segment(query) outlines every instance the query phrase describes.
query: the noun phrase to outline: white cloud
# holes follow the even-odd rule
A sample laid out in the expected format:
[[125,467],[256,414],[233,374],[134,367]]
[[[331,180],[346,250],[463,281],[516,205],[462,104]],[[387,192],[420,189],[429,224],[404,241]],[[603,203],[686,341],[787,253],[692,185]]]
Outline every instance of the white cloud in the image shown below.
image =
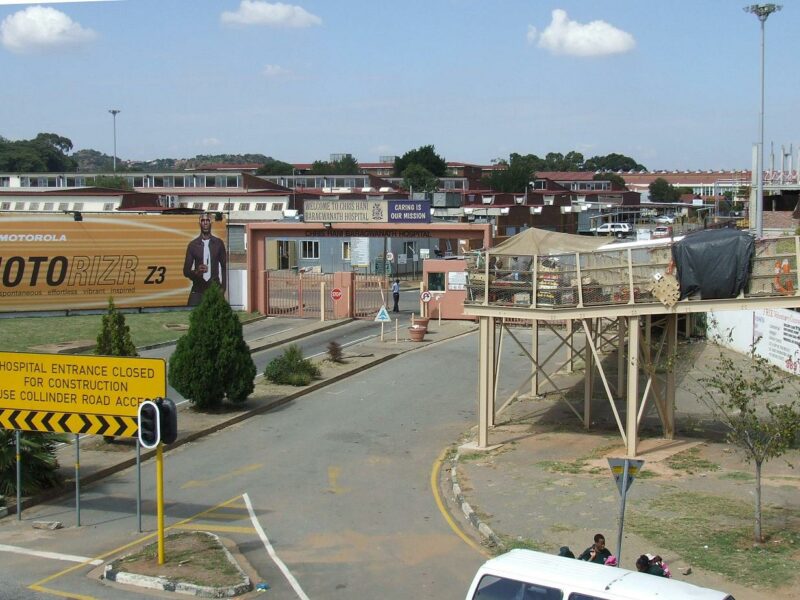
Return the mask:
[[34,4],[38,5],[45,4],[49,4],[72,3],[70,4],[93,2],[101,2],[118,1],[116,0],[38,0],[34,2],[22,0],[0,0],[0,6],[7,5],[27,5]]
[[7,16],[0,24],[0,43],[9,50],[16,53],[44,52],[71,46],[76,46],[87,43],[95,39],[96,34],[93,30],[85,28],[60,11],[50,8],[38,6],[33,6]]
[[538,35],[535,27],[529,26],[526,37],[529,43],[534,43],[538,36],[538,46],[556,54],[562,54],[585,57],[600,56],[627,52],[633,49],[636,44],[634,37],[630,34],[615,27],[604,21],[597,20],[584,24],[569,19],[565,10],[555,8],[552,12],[552,22]]
[[271,78],[286,77],[292,75],[291,71],[279,65],[269,64],[264,67],[262,72],[265,77]]
[[274,27],[301,28],[322,25],[322,19],[299,6],[280,3],[271,3],[260,0],[242,0],[238,10],[222,12],[221,20],[224,24],[235,25],[262,25]]
[[220,145],[221,141],[214,137],[209,137],[201,139],[201,145],[205,147],[215,147]]

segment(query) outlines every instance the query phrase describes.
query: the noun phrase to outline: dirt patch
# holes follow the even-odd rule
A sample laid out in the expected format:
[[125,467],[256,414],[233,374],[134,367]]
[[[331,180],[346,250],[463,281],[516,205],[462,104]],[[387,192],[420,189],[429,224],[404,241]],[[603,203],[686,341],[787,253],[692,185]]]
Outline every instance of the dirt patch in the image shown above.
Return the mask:
[[172,582],[180,582],[209,587],[226,587],[238,585],[242,580],[242,574],[218,538],[205,532],[182,532],[170,535],[165,538],[165,562],[162,566],[158,564],[157,542],[149,545],[135,553],[113,561],[111,566],[114,571],[167,579]]

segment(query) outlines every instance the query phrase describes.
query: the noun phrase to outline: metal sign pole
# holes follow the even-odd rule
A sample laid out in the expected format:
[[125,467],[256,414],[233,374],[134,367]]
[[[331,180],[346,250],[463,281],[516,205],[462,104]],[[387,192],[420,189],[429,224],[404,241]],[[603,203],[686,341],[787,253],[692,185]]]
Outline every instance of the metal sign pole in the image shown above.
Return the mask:
[[157,518],[158,540],[158,564],[162,566],[165,562],[164,545],[164,505],[163,482],[163,446],[160,442],[157,447],[156,461],[157,481]]
[[137,516],[138,532],[141,533],[142,531],[141,497],[141,446],[138,439],[136,441],[136,460],[137,482],[137,495],[136,504]]
[[617,564],[621,566],[622,546],[624,522],[624,518],[626,503],[626,499],[628,487],[629,460],[625,459],[624,464],[621,497],[621,502],[619,523],[617,541]]
[[16,430],[15,434],[16,448],[16,500],[17,520],[21,520],[21,514],[22,510],[21,503],[21,452],[20,431]]
[[79,528],[81,526],[80,513],[80,434],[75,434],[75,446],[76,450],[75,475],[76,505],[76,524]]

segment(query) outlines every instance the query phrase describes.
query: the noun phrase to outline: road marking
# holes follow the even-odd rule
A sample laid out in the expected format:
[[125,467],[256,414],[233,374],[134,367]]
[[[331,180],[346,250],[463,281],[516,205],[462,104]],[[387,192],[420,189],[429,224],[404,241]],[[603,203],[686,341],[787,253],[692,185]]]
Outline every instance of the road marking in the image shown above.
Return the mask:
[[247,465],[235,470],[207,480],[190,480],[181,485],[181,489],[193,488],[198,487],[202,487],[230,479],[234,477],[260,469],[265,465],[262,463],[254,463],[256,464]]
[[0,544],[0,551],[51,559],[86,564],[90,564],[96,566],[103,564],[103,560],[92,559],[87,557],[43,551],[39,551],[26,548]]
[[251,534],[254,529],[250,526],[231,526],[201,523],[195,523],[191,524],[186,524],[173,527],[176,529],[196,531],[200,530],[204,531],[221,532],[240,533]]
[[[377,335],[372,335],[354,340],[341,345],[341,348],[345,348],[352,345],[377,337]],[[325,352],[321,352],[314,355],[307,357],[310,358],[316,358],[316,357],[328,354],[326,350]]]
[[328,469],[328,475],[329,485],[328,492],[334,494],[339,494],[347,492],[351,488],[344,488],[338,485],[338,480],[341,473],[341,467],[330,466]]
[[431,473],[430,482],[431,488],[436,504],[445,520],[454,532],[464,541],[470,546],[482,554],[488,556],[487,552],[482,548],[473,540],[465,534],[452,518],[444,506],[439,493],[438,482],[438,474],[448,449],[445,449],[434,462]]
[[[28,589],[72,599],[79,600],[94,600],[92,597],[73,594],[43,587],[46,584],[72,572],[84,566],[89,563],[82,563],[65,569],[44,578],[28,586]],[[143,543],[148,540],[156,538],[159,532],[155,532],[140,538],[106,552],[98,556],[93,560],[101,560],[101,562],[108,558],[116,555],[127,549]],[[165,531],[179,527],[218,509],[232,504],[241,498],[241,494],[230,499],[198,513],[166,528]]]
[[248,494],[244,493],[242,497],[247,505],[248,511],[250,514],[252,523],[263,543],[267,551],[275,563],[282,572],[294,590],[298,597],[302,600],[310,600],[304,592],[295,578],[286,566],[277,555],[259,522],[253,510]]

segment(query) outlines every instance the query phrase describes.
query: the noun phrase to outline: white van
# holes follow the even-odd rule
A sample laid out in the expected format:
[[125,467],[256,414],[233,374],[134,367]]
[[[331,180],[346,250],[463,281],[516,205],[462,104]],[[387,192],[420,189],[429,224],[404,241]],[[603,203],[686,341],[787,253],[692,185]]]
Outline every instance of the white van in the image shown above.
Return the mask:
[[722,592],[663,577],[528,550],[516,549],[488,561],[477,571],[465,600],[684,600],[733,600],[732,596]]

